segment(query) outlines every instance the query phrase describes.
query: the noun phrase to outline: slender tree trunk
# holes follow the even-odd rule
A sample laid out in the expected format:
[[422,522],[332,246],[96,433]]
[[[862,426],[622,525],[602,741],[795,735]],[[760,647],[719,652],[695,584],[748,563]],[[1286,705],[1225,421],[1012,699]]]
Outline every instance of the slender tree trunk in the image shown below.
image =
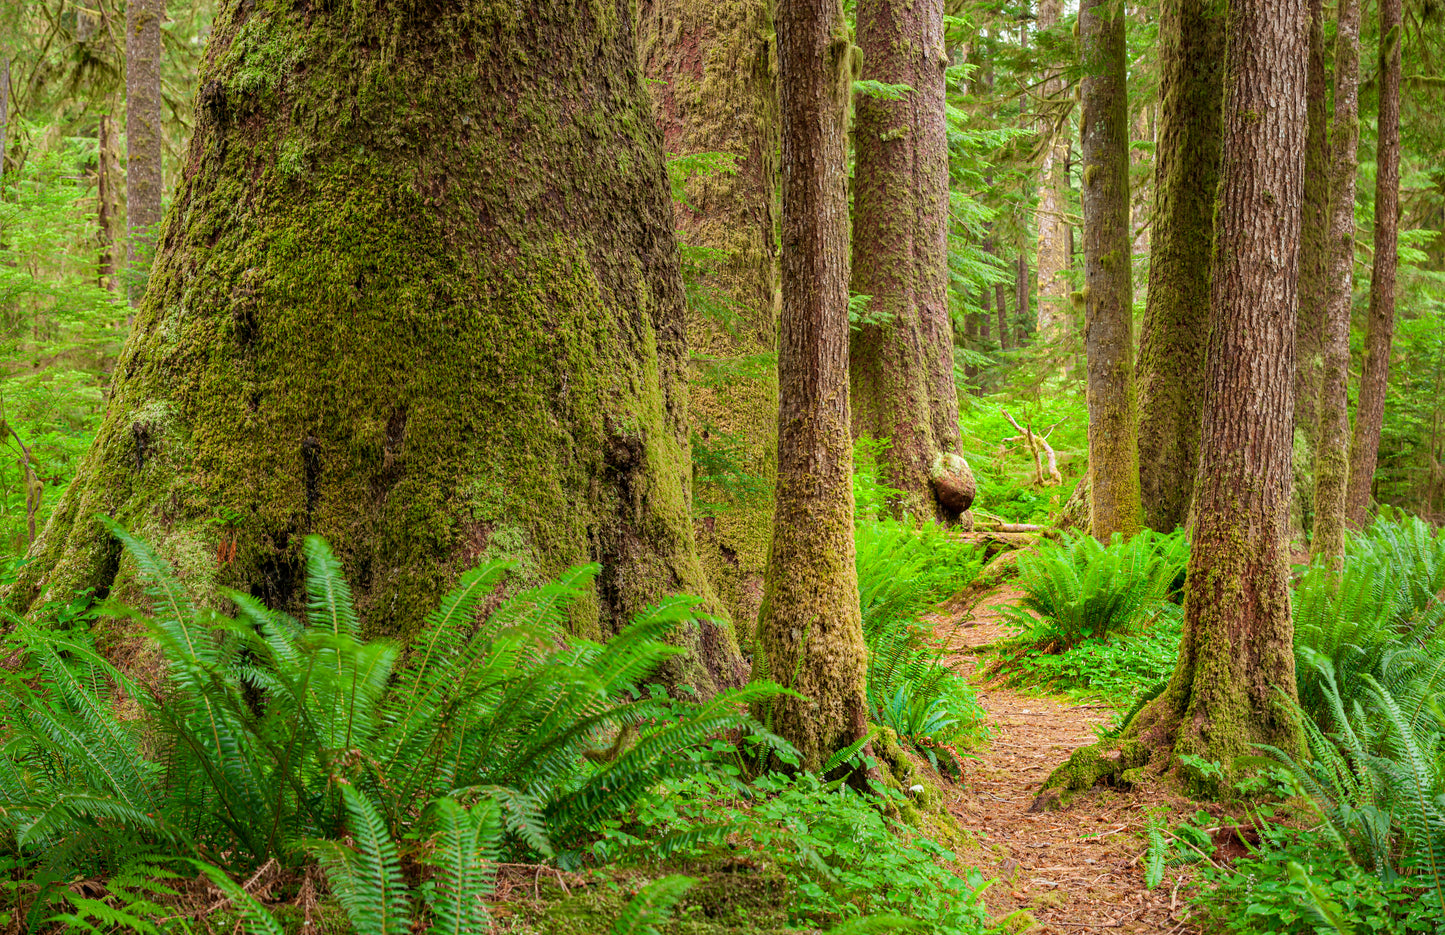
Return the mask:
[[[965,314],[964,340],[966,348],[972,351],[977,351],[979,347],[980,334],[979,321],[980,313],[970,311]],[[978,367],[971,361],[964,366],[965,377],[971,392],[976,396],[978,391],[977,387]],[[987,288],[985,287],[980,296],[981,306],[986,300]]]
[[1360,528],[1367,524],[1381,432],[1394,327],[1399,210],[1400,113],[1399,94],[1401,71],[1401,0],[1380,0],[1379,114],[1377,140],[1374,250],[1365,349],[1354,430],[1351,443],[1346,518],[1352,527]]
[[[404,0],[334,9],[231,0],[217,18],[199,81],[197,123],[149,287],[115,371],[113,392],[97,438],[7,599],[20,607],[87,588],[137,600],[134,571],[92,517],[106,513],[152,542],[196,589],[225,584],[295,611],[303,604],[301,544],[306,533],[324,534],[345,563],[368,633],[409,634],[461,570],[491,558],[513,558],[525,581],[543,581],[578,563],[601,564],[594,588],[571,611],[574,632],[604,638],[665,594],[700,594],[710,617],[680,634],[689,650],[666,674],[706,692],[744,676],[739,652],[696,558],[688,492],[685,311],[660,136],[637,60],[629,3],[542,0],[493,20],[450,6],[420,15]],[[294,53],[278,67],[275,48]]]
[[1082,88],[1082,130],[1085,291],[1085,338],[1088,368],[1089,452],[1092,534],[1105,543],[1116,532],[1128,537],[1138,531],[1140,522],[1140,488],[1137,440],[1138,422],[1134,384],[1131,237],[1129,186],[1129,123],[1127,106],[1125,24],[1123,6],[1115,0],[1084,0],[1079,17],[1085,72]]
[[775,55],[770,4],[764,0],[721,5],[704,0],[646,0],[639,12],[639,52],[645,73],[652,81],[666,152],[681,155],[723,152],[735,158],[735,171],[700,174],[688,183],[686,204],[676,209],[679,238],[686,247],[708,251],[699,287],[709,294],[688,309],[688,339],[692,357],[691,434],[695,446],[723,452],[731,459],[730,476],[748,479],[743,483],[711,482],[694,471],[694,525],[700,559],[711,583],[730,612],[741,642],[748,643],[759,610],[770,535],[777,438],[777,375],[775,367],[751,364],[776,352],[779,280],[775,234],[779,144]]
[[[1227,782],[1236,772],[1236,758],[1257,753],[1254,744],[1271,744],[1293,754],[1301,748],[1301,732],[1292,702],[1295,685],[1286,525],[1289,502],[1298,262],[1307,122],[1306,103],[1308,23],[1306,0],[1236,0],[1230,5],[1225,80],[1224,147],[1207,356],[1208,381],[1203,416],[1193,535],[1179,659],[1168,689],[1137,716],[1130,732],[1151,748],[1177,757],[1189,753],[1224,765]],[[1184,766],[1191,779],[1206,784],[1208,779]]]
[[1004,350],[1011,350],[1012,343],[1008,321],[1007,304],[1007,289],[1006,284],[1001,282],[995,285],[995,301],[1000,347]]
[[[1015,284],[1016,290],[1016,311],[1017,319],[1022,322],[1028,322],[1030,311],[1031,273],[1028,263],[1028,258],[1025,250],[1021,244],[1017,260]],[[1021,336],[1018,343],[1024,343]]]
[[1310,13],[1308,80],[1308,132],[1305,156],[1305,182],[1300,252],[1299,311],[1296,340],[1295,407],[1294,437],[1295,453],[1291,521],[1291,538],[1301,537],[1313,524],[1315,462],[1318,450],[1318,403],[1322,386],[1324,325],[1328,300],[1329,159],[1328,154],[1322,0],[1308,0]]
[[9,95],[10,83],[10,57],[7,49],[0,48],[0,199],[3,199],[5,176],[5,165],[8,142],[8,130],[10,103]]
[[851,47],[840,0],[779,0],[776,17],[782,123],[782,310],[779,351],[780,398],[778,483],[772,548],[754,658],[754,676],[771,678],[797,690],[804,698],[779,698],[770,709],[772,728],[800,748],[804,767],[817,770],[831,753],[867,734],[866,655],[859,612],[853,533],[852,454],[849,418],[848,325],[848,269],[845,111],[851,80]]
[[147,280],[154,255],[162,205],[162,129],[160,64],[162,55],[161,26],[165,17],[165,0],[128,0],[126,27],[126,82],[127,292],[130,305],[136,308],[145,292]]
[[1161,108],[1155,166],[1155,203],[1148,294],[1141,332],[1137,380],[1140,415],[1139,456],[1143,509],[1147,524],[1158,531],[1170,531],[1186,522],[1193,494],[1205,384],[1204,361],[1208,330],[1214,215],[1219,176],[1224,45],[1224,8],[1221,0],[1166,0],[1161,7],[1159,41]]
[[99,116],[97,176],[98,180],[97,243],[98,247],[97,284],[99,288],[110,290],[115,288],[114,226],[118,205],[116,194],[116,171],[114,153],[116,143],[113,122],[109,114],[103,114]]
[[850,339],[854,433],[890,438],[892,445],[880,458],[880,472],[888,484],[904,492],[898,510],[945,520],[962,512],[941,500],[936,482],[944,456],[958,457],[958,406],[953,374],[953,340],[947,293],[948,173],[942,0],[863,0],[858,9],[858,39],[863,55],[863,77],[912,89],[898,100],[856,96],[855,146],[853,292],[872,296],[870,308],[881,323],[863,325]]
[[986,350],[991,340],[992,298],[994,291],[993,286],[985,285],[981,290],[980,297],[979,330],[980,350]]
[[[1036,223],[1038,231],[1037,268],[1039,288],[1037,333],[1039,341],[1046,343],[1057,342],[1067,337],[1068,324],[1072,319],[1069,296],[1071,290],[1067,274],[1072,262],[1070,236],[1066,213],[1068,202],[1068,123],[1066,117],[1060,126],[1056,113],[1066,108],[1064,79],[1055,73],[1043,83],[1043,97],[1054,106],[1041,123],[1040,130],[1045,136],[1043,156],[1038,175],[1040,183]],[[1041,31],[1058,26],[1062,11],[1062,0],[1038,0],[1037,25]]]
[[1326,319],[1322,335],[1323,359],[1318,416],[1319,422],[1316,467],[1315,519],[1311,548],[1312,555],[1338,564],[1343,558],[1347,477],[1350,468],[1348,448],[1350,431],[1347,394],[1350,359],[1350,332],[1354,257],[1357,150],[1359,131],[1358,107],[1360,0],[1339,0],[1334,57],[1334,117],[1330,175],[1330,213],[1328,237]]

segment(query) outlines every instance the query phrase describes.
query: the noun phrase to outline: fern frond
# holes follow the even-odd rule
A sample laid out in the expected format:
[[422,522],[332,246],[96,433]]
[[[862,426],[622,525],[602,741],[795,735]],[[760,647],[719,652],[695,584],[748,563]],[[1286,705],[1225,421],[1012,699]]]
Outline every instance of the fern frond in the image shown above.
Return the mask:
[[649,883],[627,904],[611,929],[611,935],[660,935],[656,926],[665,922],[670,916],[674,907],[698,881],[694,878],[681,875],[672,875]]

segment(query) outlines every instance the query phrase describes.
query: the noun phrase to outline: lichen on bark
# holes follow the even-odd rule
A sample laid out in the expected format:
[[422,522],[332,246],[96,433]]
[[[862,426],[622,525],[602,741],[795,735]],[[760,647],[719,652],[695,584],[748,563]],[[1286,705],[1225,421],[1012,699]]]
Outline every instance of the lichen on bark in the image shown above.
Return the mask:
[[[156,544],[198,591],[216,583],[250,591],[281,607],[297,608],[303,535],[322,533],[342,557],[370,633],[409,633],[460,570],[488,557],[513,557],[525,582],[543,580],[576,563],[601,562],[595,591],[572,612],[575,633],[604,637],[664,593],[693,592],[718,611],[695,554],[690,519],[683,299],[660,141],[638,69],[627,4],[467,2],[421,16],[409,4],[385,2],[329,10],[236,0],[219,14],[200,77],[198,123],[159,247],[150,287],[118,365],[106,417],[91,451],[7,600],[18,607],[85,588],[131,590],[126,570],[92,516],[107,513]],[[668,675],[706,691],[739,678],[741,657],[724,619],[697,623],[683,637],[691,652]]]

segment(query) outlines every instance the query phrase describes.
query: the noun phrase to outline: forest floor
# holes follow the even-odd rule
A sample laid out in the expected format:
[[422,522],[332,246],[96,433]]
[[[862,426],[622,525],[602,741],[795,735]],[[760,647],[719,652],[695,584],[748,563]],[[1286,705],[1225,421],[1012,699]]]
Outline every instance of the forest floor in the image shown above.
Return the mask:
[[1025,909],[1038,924],[1026,931],[1040,935],[1077,935],[1082,932],[1160,933],[1186,935],[1199,931],[1187,921],[1194,874],[1190,867],[1167,867],[1163,882],[1151,890],[1145,886],[1145,827],[1152,816],[1165,813],[1177,819],[1209,806],[1183,798],[1158,785],[1131,791],[1098,788],[1080,794],[1064,809],[1037,813],[1027,811],[1051,772],[1076,749],[1096,741],[1095,726],[1108,725],[1115,711],[1111,705],[1073,701],[1061,696],[1015,691],[983,678],[988,657],[979,652],[1014,633],[1001,617],[998,606],[1017,601],[1021,594],[1005,586],[967,609],[936,619],[937,632],[951,635],[953,667],[972,678],[989,719],[992,738],[966,769],[962,783],[954,787],[950,811],[977,841],[978,851],[960,855],[966,863],[976,863],[985,877],[997,877],[984,896],[995,919]]

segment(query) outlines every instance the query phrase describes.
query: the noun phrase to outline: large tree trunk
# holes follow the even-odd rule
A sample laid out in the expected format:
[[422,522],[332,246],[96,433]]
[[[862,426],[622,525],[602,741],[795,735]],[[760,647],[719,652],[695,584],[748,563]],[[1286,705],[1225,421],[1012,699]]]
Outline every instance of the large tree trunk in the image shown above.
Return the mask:
[[1226,63],[1223,160],[1206,369],[1208,375],[1180,656],[1167,690],[1136,717],[1130,733],[1174,761],[1188,753],[1222,764],[1231,775],[1237,758],[1254,753],[1261,742],[1297,753],[1302,737],[1292,701],[1295,685],[1286,525],[1291,477],[1292,387],[1306,120],[1307,0],[1237,0],[1230,6]]
[[896,511],[943,519],[958,515],[939,500],[931,479],[942,456],[957,453],[959,436],[947,287],[948,175],[942,0],[862,0],[858,12],[858,39],[863,57],[863,78],[912,88],[898,100],[856,96],[852,292],[871,296],[870,312],[878,324],[864,324],[850,339],[850,362],[854,433],[891,438],[892,446],[879,454],[881,480],[904,493]]
[[1352,528],[1362,528],[1368,520],[1371,492],[1381,434],[1394,327],[1399,211],[1400,111],[1399,96],[1401,69],[1401,0],[1380,0],[1379,87],[1379,109],[1377,138],[1374,249],[1366,340],[1355,423],[1351,444],[1345,515]]
[[807,769],[818,769],[831,753],[866,735],[868,715],[865,693],[866,655],[859,610],[853,534],[852,453],[849,417],[848,332],[848,270],[845,111],[851,79],[851,49],[840,0],[780,0],[776,15],[782,123],[782,309],[779,352],[780,401],[778,482],[772,545],[754,660],[754,676],[774,679],[804,695],[771,701],[772,729],[798,746]]
[[[1043,157],[1039,170],[1039,194],[1036,220],[1038,243],[1036,266],[1039,285],[1037,331],[1037,340],[1044,343],[1057,342],[1066,337],[1072,316],[1069,297],[1071,290],[1067,274],[1071,264],[1072,252],[1067,215],[1069,178],[1068,171],[1068,120],[1060,114],[1068,106],[1064,99],[1065,83],[1061,76],[1053,73],[1043,82],[1043,97],[1054,106],[1038,128],[1044,135]],[[1037,28],[1045,31],[1058,26],[1062,10],[1062,0],[1039,0],[1037,10]]]
[[703,568],[734,621],[740,640],[746,644],[757,618],[770,534],[777,437],[777,373],[772,361],[777,342],[778,290],[775,201],[778,178],[778,105],[770,4],[763,0],[721,5],[702,0],[651,0],[640,7],[639,50],[645,73],[652,80],[668,154],[727,153],[735,158],[735,172],[702,173],[688,184],[686,204],[677,208],[678,236],[687,247],[706,252],[700,286],[708,293],[688,309],[688,334],[693,370],[690,410],[693,446],[717,453],[710,463],[727,460],[714,481],[694,471],[695,533]]
[[1198,463],[1201,409],[1205,390],[1204,360],[1208,331],[1214,214],[1219,175],[1224,44],[1224,11],[1214,0],[1167,0],[1161,7],[1159,41],[1161,109],[1155,167],[1156,200],[1146,309],[1142,324],[1137,375],[1140,414],[1139,447],[1141,491],[1145,520],[1152,529],[1168,532],[1187,521]]
[[1310,20],[1307,98],[1308,128],[1305,156],[1305,180],[1300,251],[1299,308],[1296,341],[1296,370],[1294,382],[1295,412],[1294,430],[1295,454],[1291,522],[1291,538],[1310,529],[1314,510],[1314,466],[1318,448],[1318,402],[1321,390],[1324,328],[1328,298],[1329,163],[1327,137],[1326,78],[1324,61],[1322,0],[1309,0]]
[[162,147],[163,137],[160,63],[162,52],[161,25],[165,17],[165,0],[129,0],[126,13],[126,88],[127,292],[130,306],[138,306],[147,288],[147,280],[154,256],[162,203]]
[[1311,544],[1311,555],[1338,563],[1343,558],[1349,433],[1348,388],[1355,226],[1358,118],[1360,0],[1340,0],[1334,54],[1334,120],[1330,175],[1330,216],[1327,242],[1328,283],[1326,318],[1323,337],[1323,362],[1318,412],[1319,424],[1316,463],[1315,519]]
[[[711,594],[694,549],[687,484],[686,335],[676,244],[658,131],[637,62],[628,3],[539,2],[523,9],[461,6],[414,17],[409,3],[381,2],[368,13],[232,1],[216,22],[200,77],[196,127],[147,293],[118,365],[107,416],[78,474],[10,595],[19,606],[89,587],[133,596],[133,570],[92,517],[107,513],[152,542],[192,586],[229,585],[293,610],[302,602],[300,541],[307,532],[325,535],[343,559],[370,633],[411,632],[459,571],[483,560],[510,556],[528,581],[544,580],[577,563],[601,562],[595,591],[572,611],[575,632],[603,638],[666,593]],[[727,624],[706,621],[682,635],[691,651],[668,675],[705,691],[741,678],[741,659]],[[290,50],[283,73],[275,73],[277,48]]]
[[1116,531],[1127,538],[1139,530],[1140,490],[1137,438],[1138,423],[1134,382],[1131,237],[1129,186],[1129,126],[1127,105],[1125,25],[1123,6],[1113,0],[1084,0],[1079,17],[1084,65],[1081,134],[1083,166],[1082,199],[1084,216],[1085,294],[1085,336],[1088,376],[1087,398],[1092,535],[1106,543]]

